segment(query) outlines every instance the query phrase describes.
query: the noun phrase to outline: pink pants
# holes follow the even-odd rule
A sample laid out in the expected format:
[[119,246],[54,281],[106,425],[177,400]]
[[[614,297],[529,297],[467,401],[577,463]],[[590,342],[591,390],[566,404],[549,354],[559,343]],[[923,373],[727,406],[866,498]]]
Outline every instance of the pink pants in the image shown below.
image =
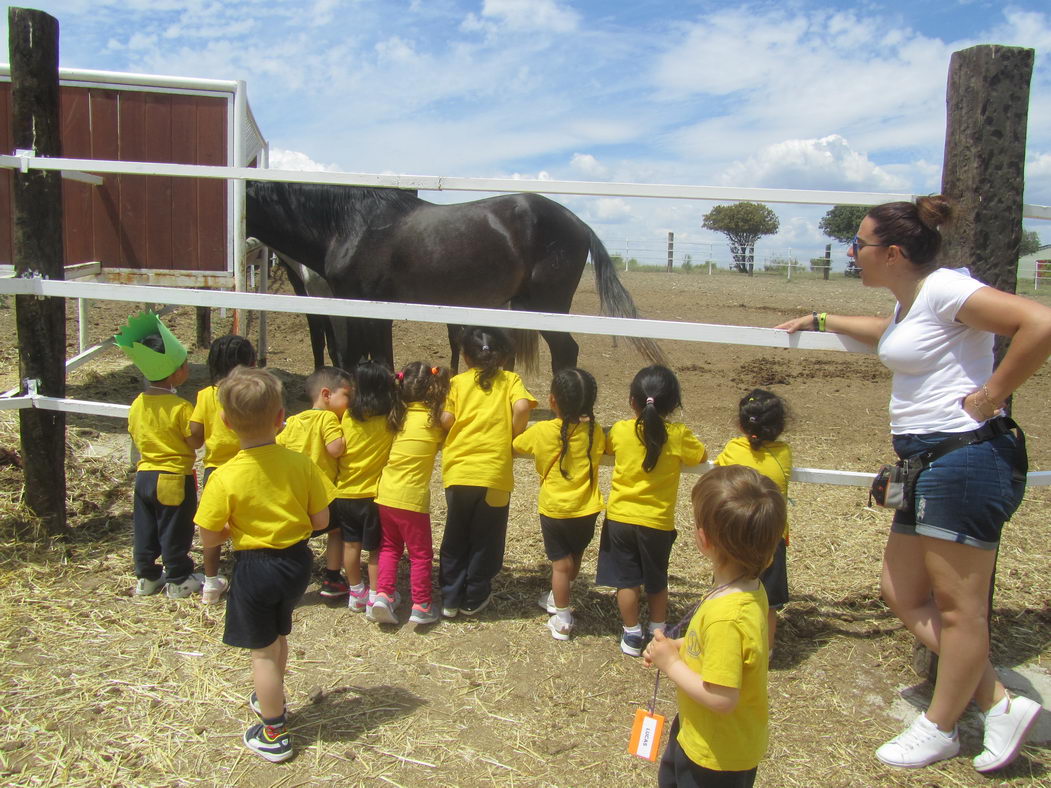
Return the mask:
[[432,593],[432,581],[431,574],[433,559],[430,513],[421,513],[382,505],[378,505],[381,528],[381,541],[379,550],[377,591],[393,597],[395,592],[398,565],[404,550],[407,549],[410,565],[410,579],[411,597],[414,604],[430,604]]

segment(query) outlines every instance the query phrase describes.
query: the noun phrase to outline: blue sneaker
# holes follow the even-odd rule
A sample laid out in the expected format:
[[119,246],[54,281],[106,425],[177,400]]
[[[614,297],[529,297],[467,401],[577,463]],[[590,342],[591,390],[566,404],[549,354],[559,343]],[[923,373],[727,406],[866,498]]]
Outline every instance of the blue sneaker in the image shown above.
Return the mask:
[[253,726],[246,731],[243,737],[244,744],[251,750],[272,763],[282,762],[292,757],[293,753],[290,734],[284,726],[277,728],[260,723]]
[[637,657],[641,656],[644,645],[644,640],[642,635],[623,633],[620,642],[620,647],[623,653],[633,657]]

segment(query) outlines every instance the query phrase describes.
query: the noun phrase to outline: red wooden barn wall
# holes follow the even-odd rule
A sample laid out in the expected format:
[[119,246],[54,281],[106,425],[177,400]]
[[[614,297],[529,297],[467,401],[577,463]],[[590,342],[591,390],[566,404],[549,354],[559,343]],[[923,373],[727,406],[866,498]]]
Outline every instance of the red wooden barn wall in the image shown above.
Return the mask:
[[[105,175],[105,184],[99,187],[68,180],[63,182],[65,264],[99,260],[105,267],[191,271],[226,271],[227,181],[134,175]],[[61,137],[64,157],[213,165],[227,165],[227,102],[226,98],[64,86],[60,90]],[[0,180],[0,262],[12,262],[11,172],[6,170]],[[10,113],[10,82],[0,82],[0,151],[13,154]]]

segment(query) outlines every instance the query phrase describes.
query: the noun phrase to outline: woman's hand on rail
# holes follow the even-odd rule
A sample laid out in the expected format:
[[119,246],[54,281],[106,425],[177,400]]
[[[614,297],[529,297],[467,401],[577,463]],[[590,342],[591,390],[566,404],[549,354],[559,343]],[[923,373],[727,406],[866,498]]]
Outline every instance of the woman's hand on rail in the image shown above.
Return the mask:
[[775,329],[784,330],[790,333],[801,331],[813,330],[813,315],[806,315],[801,317],[790,320],[780,324],[774,327]]

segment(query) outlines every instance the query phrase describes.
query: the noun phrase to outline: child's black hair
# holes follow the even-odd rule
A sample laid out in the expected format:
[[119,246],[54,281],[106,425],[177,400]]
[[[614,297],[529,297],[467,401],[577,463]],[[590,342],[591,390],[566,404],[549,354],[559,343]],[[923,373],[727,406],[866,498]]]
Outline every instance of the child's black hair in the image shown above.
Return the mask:
[[304,386],[307,395],[311,402],[315,402],[323,389],[337,390],[342,387],[351,387],[355,384],[349,373],[337,367],[326,366],[318,369],[306,378]]
[[364,421],[375,416],[387,416],[391,411],[397,398],[394,375],[384,363],[369,359],[360,362],[355,368],[353,374],[353,394],[348,410],[351,417],[358,421]]
[[752,449],[757,450],[765,443],[776,440],[785,428],[786,410],[784,403],[777,395],[769,391],[756,388],[741,398],[739,405],[739,427],[748,440]]
[[568,480],[570,476],[564,467],[564,459],[568,451],[570,426],[586,421],[588,430],[588,444],[587,449],[589,489],[596,481],[591,455],[593,446],[595,426],[594,407],[597,395],[597,385],[593,376],[588,372],[579,368],[566,368],[557,372],[553,377],[550,391],[556,402],[562,420],[561,433],[561,447],[558,459],[558,466],[563,478]]
[[438,426],[449,387],[449,370],[439,367],[433,367],[423,362],[412,362],[396,375],[398,395],[388,415],[388,423],[392,431],[397,432],[403,428],[409,403],[420,402],[428,406],[430,413],[429,426]]
[[491,390],[493,379],[499,371],[513,359],[513,346],[508,335],[500,329],[488,327],[466,327],[461,342],[461,351],[466,362],[472,367],[477,369],[476,382],[481,389],[487,392]]
[[250,367],[255,366],[257,358],[255,349],[250,341],[245,337],[235,334],[226,334],[213,341],[210,347],[207,362],[211,381],[214,386],[238,366]]
[[629,394],[633,407],[637,409],[636,432],[646,449],[643,467],[647,472],[652,471],[656,465],[662,449],[667,440],[666,417],[682,405],[680,385],[674,373],[663,365],[651,365],[639,371],[632,382]]

